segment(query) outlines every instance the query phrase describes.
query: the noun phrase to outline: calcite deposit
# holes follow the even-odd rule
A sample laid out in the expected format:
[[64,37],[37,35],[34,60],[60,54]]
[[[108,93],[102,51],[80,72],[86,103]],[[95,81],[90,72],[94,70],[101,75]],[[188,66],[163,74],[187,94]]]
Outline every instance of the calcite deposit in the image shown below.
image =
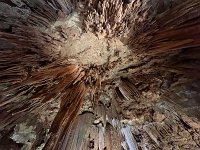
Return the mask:
[[72,0],[0,0],[0,150],[114,150],[183,150],[187,149],[196,150],[200,149],[200,104],[199,100],[200,96],[200,50],[200,0],[194,0],[92,0],[86,0],[82,1]]

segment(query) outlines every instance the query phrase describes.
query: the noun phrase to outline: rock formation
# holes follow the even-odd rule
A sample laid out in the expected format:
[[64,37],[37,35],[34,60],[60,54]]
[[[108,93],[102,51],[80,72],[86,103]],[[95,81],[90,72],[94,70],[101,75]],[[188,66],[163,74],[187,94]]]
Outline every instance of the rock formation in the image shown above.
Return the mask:
[[139,150],[178,150],[189,149],[196,150],[200,149],[200,71],[200,0],[167,0],[163,1],[157,0],[89,0],[82,1],[72,0],[0,0],[0,150],[20,149],[25,150],[37,150],[41,149],[48,150]]

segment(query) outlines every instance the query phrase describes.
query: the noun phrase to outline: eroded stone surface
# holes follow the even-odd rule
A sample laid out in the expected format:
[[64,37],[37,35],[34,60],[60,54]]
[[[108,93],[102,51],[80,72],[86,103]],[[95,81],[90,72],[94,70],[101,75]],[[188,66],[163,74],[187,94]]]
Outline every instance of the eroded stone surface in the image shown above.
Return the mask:
[[105,37],[101,35],[97,35],[89,31],[85,32],[82,28],[82,22],[81,17],[82,17],[81,13],[75,12],[71,16],[67,18],[65,22],[58,21],[53,25],[51,29],[47,29],[55,39],[62,42],[62,43],[58,48],[54,50],[56,54],[57,52],[63,58],[67,58],[74,59],[80,64],[84,66],[89,66],[94,65],[92,66],[98,67],[99,70],[103,69],[100,74],[103,75],[103,79],[110,79],[115,78],[119,74],[119,70],[121,70],[131,65],[135,64],[139,62],[139,57],[131,52],[131,50],[128,45],[124,44],[120,39],[116,37],[110,38]]

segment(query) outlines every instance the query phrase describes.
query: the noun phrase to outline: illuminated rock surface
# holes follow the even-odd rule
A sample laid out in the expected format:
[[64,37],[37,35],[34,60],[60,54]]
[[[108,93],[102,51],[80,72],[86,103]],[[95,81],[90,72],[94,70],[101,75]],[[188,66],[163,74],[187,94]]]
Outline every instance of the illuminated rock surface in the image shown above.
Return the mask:
[[119,150],[123,149],[138,150],[148,150],[158,149],[167,150],[200,149],[200,80],[200,50],[200,4],[199,0],[167,0],[163,1],[157,0],[88,0],[84,1],[68,0],[0,0],[0,127],[0,150],[20,149],[25,150],[37,149],[56,150]]

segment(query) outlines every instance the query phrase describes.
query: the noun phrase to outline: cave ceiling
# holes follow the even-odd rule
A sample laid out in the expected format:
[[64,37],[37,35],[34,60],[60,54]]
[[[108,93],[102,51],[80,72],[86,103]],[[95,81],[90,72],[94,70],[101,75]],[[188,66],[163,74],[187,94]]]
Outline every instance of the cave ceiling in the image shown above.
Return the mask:
[[0,150],[41,150],[129,150],[171,150],[200,149],[200,50],[200,0],[191,0],[0,0]]

